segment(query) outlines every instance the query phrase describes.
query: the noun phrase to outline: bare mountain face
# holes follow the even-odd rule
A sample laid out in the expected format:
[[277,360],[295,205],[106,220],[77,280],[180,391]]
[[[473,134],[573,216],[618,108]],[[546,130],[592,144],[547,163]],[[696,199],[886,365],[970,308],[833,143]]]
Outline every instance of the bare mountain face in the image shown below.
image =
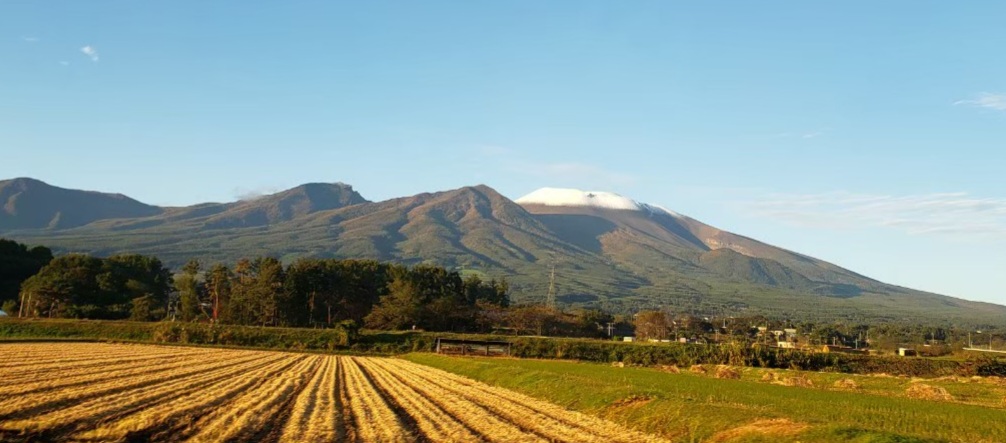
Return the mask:
[[0,182],[0,195],[8,204],[0,215],[0,235],[24,242],[48,245],[58,252],[81,251],[102,255],[125,252],[155,255],[175,267],[194,257],[209,262],[233,262],[241,258],[268,254],[290,261],[303,257],[368,258],[412,264],[431,263],[459,270],[509,278],[517,301],[543,300],[553,281],[559,302],[628,312],[659,307],[716,315],[763,314],[828,320],[846,318],[902,320],[908,318],[999,320],[1006,308],[887,285],[823,261],[723,231],[677,213],[612,194],[546,188],[514,201],[483,185],[371,203],[345,184],[309,184],[252,200],[174,208],[148,206],[123,196],[59,189],[28,179]]

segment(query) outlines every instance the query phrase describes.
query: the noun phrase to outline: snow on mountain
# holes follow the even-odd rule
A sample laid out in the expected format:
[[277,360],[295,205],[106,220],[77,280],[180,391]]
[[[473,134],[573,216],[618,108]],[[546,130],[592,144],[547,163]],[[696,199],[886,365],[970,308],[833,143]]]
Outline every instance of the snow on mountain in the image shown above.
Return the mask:
[[536,190],[514,201],[523,205],[566,206],[581,206],[620,210],[644,211],[651,213],[662,212],[677,217],[681,215],[659,206],[640,203],[632,199],[615,193],[599,191],[584,191],[576,189],[556,188],[546,188]]

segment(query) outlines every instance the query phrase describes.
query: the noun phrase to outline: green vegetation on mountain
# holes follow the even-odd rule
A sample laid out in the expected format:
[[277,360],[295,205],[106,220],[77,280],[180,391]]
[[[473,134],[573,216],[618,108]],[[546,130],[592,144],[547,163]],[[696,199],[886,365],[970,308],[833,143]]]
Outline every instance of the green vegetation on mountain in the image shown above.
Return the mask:
[[[56,253],[85,252],[101,256],[129,253],[156,256],[176,270],[193,258],[207,264],[233,264],[242,257],[271,255],[287,265],[301,258],[371,259],[409,265],[432,264],[463,273],[507,276],[514,302],[544,301],[551,285],[560,304],[596,307],[612,312],[635,312],[642,309],[667,309],[701,315],[734,316],[765,314],[775,317],[811,320],[892,321],[915,319],[945,323],[1001,323],[1006,307],[958,299],[884,284],[838,266],[711,227],[691,218],[647,207],[638,211],[518,204],[483,185],[372,203],[344,184],[309,184],[275,194],[232,203],[210,203],[181,208],[159,208],[138,204],[131,213],[117,206],[87,202],[134,202],[125,197],[56,188],[30,179],[1,182],[4,196],[21,189],[0,214],[0,234],[20,241],[51,246]],[[24,208],[46,208],[44,222],[26,223]],[[51,223],[56,214],[75,214],[73,223]],[[84,217],[77,209],[85,206],[92,209]]]

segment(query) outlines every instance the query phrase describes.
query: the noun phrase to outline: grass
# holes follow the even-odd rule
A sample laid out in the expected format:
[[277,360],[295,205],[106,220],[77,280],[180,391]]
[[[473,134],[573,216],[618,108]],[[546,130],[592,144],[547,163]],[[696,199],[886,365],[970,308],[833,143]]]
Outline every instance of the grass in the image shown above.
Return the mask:
[[[604,417],[640,430],[657,434],[679,442],[837,442],[1006,442],[1003,402],[1004,386],[992,379],[979,382],[944,379],[925,380],[927,384],[943,386],[955,396],[955,402],[940,402],[905,398],[904,391],[913,381],[907,378],[866,376],[774,370],[781,377],[804,376],[813,382],[813,387],[790,387],[760,380],[768,370],[746,368],[739,380],[726,380],[691,373],[685,369],[679,375],[648,368],[620,368],[599,364],[559,361],[446,357],[432,354],[409,354],[404,358],[550,401],[572,409]],[[852,377],[860,387],[856,392],[833,387],[836,380]]]

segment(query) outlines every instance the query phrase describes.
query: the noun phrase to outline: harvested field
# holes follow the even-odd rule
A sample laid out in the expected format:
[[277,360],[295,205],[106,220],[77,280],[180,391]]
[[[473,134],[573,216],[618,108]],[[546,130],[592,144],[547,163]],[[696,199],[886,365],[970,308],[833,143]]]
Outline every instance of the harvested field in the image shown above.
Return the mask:
[[297,354],[276,352],[93,343],[13,343],[0,346],[0,439],[39,441],[327,441],[384,442],[450,441],[461,442],[498,441],[655,442],[660,440],[584,414],[573,412],[546,402],[435,369],[396,359]]

